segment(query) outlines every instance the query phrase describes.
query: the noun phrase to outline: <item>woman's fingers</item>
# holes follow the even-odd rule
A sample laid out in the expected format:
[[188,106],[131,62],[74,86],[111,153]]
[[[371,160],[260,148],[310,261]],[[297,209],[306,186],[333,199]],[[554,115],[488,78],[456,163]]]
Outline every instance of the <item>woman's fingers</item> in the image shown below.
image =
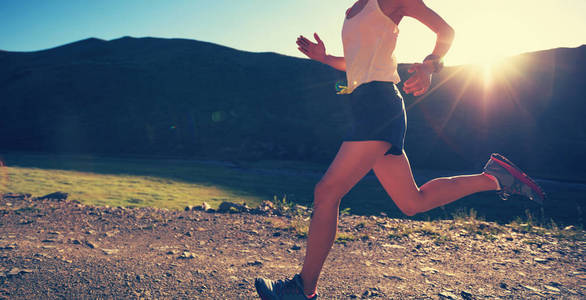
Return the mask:
[[309,45],[310,44],[316,44],[312,42],[308,39],[303,36],[301,36],[297,39],[300,41],[305,44]]
[[309,45],[309,41],[306,39],[301,37],[297,39],[298,43],[300,43],[304,45]]
[[318,44],[323,44],[323,42],[320,38],[317,33],[314,33],[314,37],[316,40]]
[[407,94],[414,93],[416,93],[414,95],[420,94],[423,93],[419,91],[424,91],[426,90],[426,86],[424,82],[425,81],[420,80],[420,78],[415,79],[412,77],[411,79],[414,79],[409,85],[406,84],[410,81],[409,80],[405,83],[403,89]]
[[412,95],[416,96],[419,96],[425,94],[427,92],[427,88],[423,88],[417,91]]
[[404,85],[406,87],[411,88],[415,86],[419,83],[420,79],[420,78],[417,73],[416,73],[407,80]]
[[428,91],[428,86],[422,81],[418,81],[417,83],[407,87],[404,86],[404,91],[408,94],[413,93],[414,96],[418,96],[423,94]]

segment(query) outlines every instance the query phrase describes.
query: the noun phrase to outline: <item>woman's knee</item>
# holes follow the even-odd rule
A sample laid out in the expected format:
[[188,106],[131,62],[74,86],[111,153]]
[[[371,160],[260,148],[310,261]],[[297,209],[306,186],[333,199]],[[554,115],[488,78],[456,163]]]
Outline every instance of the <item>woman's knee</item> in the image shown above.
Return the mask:
[[[421,199],[420,195],[419,197],[413,197],[406,199],[396,199],[399,201],[395,201],[396,204],[400,211],[404,214],[408,216],[413,216],[421,212],[420,206],[419,204],[421,200]],[[418,193],[421,194],[421,192]]]
[[339,203],[344,194],[342,184],[328,181],[321,180],[314,186],[314,206],[317,205],[329,204],[334,205],[339,205]]
[[404,214],[408,216],[413,216],[420,212],[415,208],[417,207],[410,206],[411,205],[407,206],[399,206],[400,211]]

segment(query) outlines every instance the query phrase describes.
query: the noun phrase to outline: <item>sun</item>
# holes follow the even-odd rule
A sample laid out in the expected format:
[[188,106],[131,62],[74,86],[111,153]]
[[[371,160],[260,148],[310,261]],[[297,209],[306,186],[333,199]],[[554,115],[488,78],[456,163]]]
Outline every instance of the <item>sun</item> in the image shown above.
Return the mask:
[[501,56],[494,56],[485,58],[480,62],[476,64],[480,66],[483,76],[484,89],[488,89],[492,88],[494,83],[497,76],[502,73],[503,63],[505,58]]

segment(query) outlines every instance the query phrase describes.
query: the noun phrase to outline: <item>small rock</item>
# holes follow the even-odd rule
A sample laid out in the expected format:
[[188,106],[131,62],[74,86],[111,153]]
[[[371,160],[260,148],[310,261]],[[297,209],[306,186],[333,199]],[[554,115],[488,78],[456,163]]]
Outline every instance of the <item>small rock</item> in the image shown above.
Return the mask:
[[185,236],[191,237],[194,235],[192,233],[188,231],[188,232],[185,233]]
[[29,269],[22,269],[15,267],[13,267],[6,275],[10,277],[12,276],[16,276],[22,273],[32,273],[33,271]]
[[390,275],[385,273],[382,273],[383,277],[388,279],[401,281],[405,280],[402,277],[394,275]]
[[551,281],[547,284],[554,287],[560,287],[561,285],[560,283]]
[[565,289],[566,291],[567,292],[574,295],[578,295],[578,292],[575,291],[571,289],[567,288]]
[[273,202],[266,200],[264,200],[261,204],[261,206],[267,206],[271,209],[275,209],[274,204]]
[[449,299],[457,299],[458,297],[452,293],[447,291],[443,291],[438,294],[441,297]]
[[372,288],[368,290],[367,290],[362,294],[362,298],[367,298],[380,296],[378,292],[377,293],[378,289],[376,288]]
[[256,261],[246,263],[247,266],[260,266],[264,264],[260,261],[256,260]]
[[571,225],[566,227],[562,230],[568,231],[571,230],[575,230],[575,226]]
[[187,211],[195,210],[194,209],[194,207],[190,205],[188,206],[186,206],[184,210]]
[[435,269],[430,267],[423,267],[425,268],[421,268],[421,271],[425,273],[429,273],[433,274],[438,273],[438,270]]
[[39,200],[43,200],[47,199],[61,201],[66,200],[68,196],[68,193],[66,193],[58,191],[58,192],[51,193],[38,198],[36,199]]
[[170,255],[174,255],[178,252],[175,250],[170,250],[166,252],[166,254]]
[[248,212],[250,209],[247,205],[243,204],[239,204],[225,201],[221,203],[218,209],[219,212],[226,212],[233,213],[244,212]]
[[211,212],[213,211],[211,207],[208,203],[204,202],[199,206],[197,206],[193,209],[207,212]]
[[385,248],[392,249],[405,249],[405,247],[400,245],[390,244],[382,244],[381,246]]
[[0,245],[0,249],[7,250],[12,250],[16,249],[18,245],[16,243],[12,243],[10,244]]
[[547,290],[559,293],[560,291],[561,290],[557,288],[549,285],[544,285],[544,286]]
[[273,212],[275,211],[275,207],[273,203],[271,201],[265,200],[252,212],[259,213],[268,213]]
[[120,252],[119,251],[119,249],[100,249],[105,253],[103,254],[110,255]]
[[187,251],[185,251],[177,258],[182,259],[192,259],[196,257],[195,254]]
[[97,248],[97,244],[94,244],[96,243],[90,241],[86,241],[85,243],[89,248],[93,249]]
[[538,258],[534,258],[534,261],[538,263],[544,264],[547,263],[548,259]]
[[538,292],[538,293],[542,291],[537,288],[531,286],[525,285],[519,285],[522,287],[526,289],[534,292]]
[[500,288],[504,289],[508,289],[508,287],[506,283],[502,282],[499,284]]
[[460,294],[464,300],[473,300],[474,298],[474,296],[470,292],[463,290]]
[[296,210],[301,211],[307,211],[310,209],[306,206],[304,206],[296,204],[295,207]]
[[290,249],[293,250],[297,251],[295,250],[300,250],[301,248],[301,247],[297,245],[293,245]]

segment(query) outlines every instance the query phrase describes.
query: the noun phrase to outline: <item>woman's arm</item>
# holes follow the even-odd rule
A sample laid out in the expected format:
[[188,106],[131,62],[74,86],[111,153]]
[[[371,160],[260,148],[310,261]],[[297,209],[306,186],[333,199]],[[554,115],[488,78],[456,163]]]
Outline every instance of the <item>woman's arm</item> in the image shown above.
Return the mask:
[[346,71],[346,67],[345,58],[343,57],[339,57],[330,55],[326,55],[323,61],[321,61],[321,62],[334,68],[341,71]]
[[437,36],[435,47],[432,54],[441,58],[445,56],[450,48],[455,35],[454,29],[436,13],[424,4],[423,0],[402,0],[404,4],[403,8],[406,16],[409,16],[415,18],[435,32]]
[[412,93],[415,97],[423,94],[427,91],[431,84],[431,75],[434,70],[434,60],[441,60],[446,54],[450,48],[455,35],[453,28],[446,23],[439,15],[425,5],[424,0],[400,0],[405,15],[415,18],[435,32],[437,36],[435,47],[432,53],[433,60],[426,60],[423,64],[415,64],[409,69],[409,73],[415,73],[405,83],[403,89],[406,93]]
[[298,49],[312,60],[318,61],[322,63],[330,66],[338,70],[342,71],[346,71],[346,66],[344,57],[339,57],[326,54],[325,50],[325,46],[323,42],[315,32],[314,36],[317,42],[316,44],[312,42],[303,36],[298,37],[297,41]]

